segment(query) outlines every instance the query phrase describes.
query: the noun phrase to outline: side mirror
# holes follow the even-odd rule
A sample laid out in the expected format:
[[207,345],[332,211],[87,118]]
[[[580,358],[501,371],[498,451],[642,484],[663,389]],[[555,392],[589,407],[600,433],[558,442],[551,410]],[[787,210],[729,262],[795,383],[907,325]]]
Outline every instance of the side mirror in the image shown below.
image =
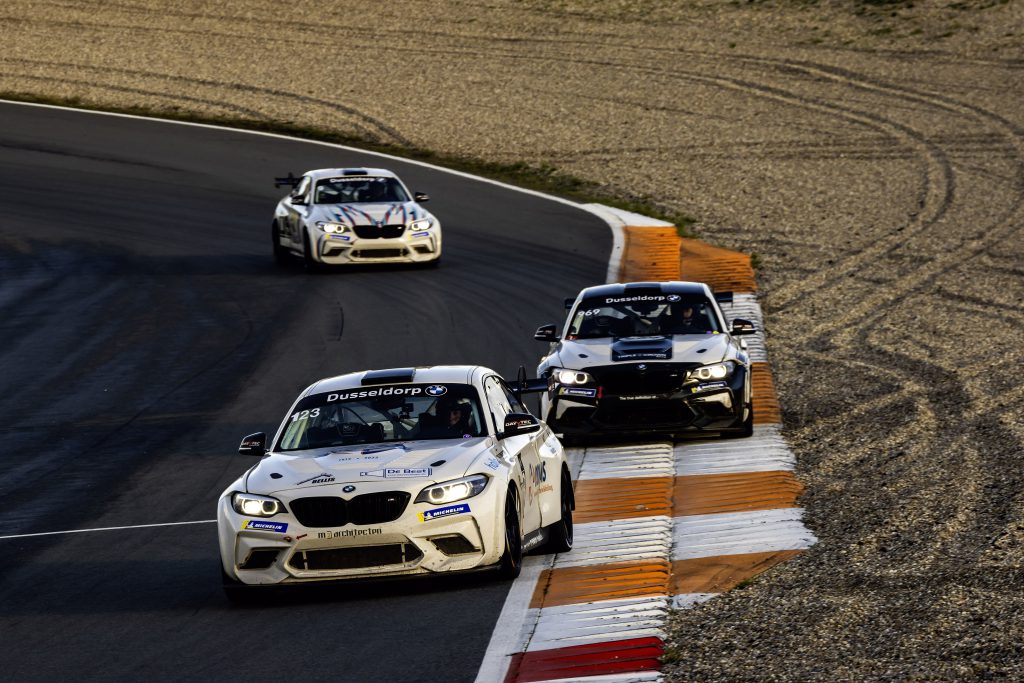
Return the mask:
[[538,328],[535,333],[534,338],[539,341],[556,342],[560,339],[557,334],[557,326],[554,324],[547,324]]
[[515,436],[537,432],[541,429],[540,421],[533,415],[526,413],[510,413],[505,416],[502,434],[497,435],[499,439],[503,439]]
[[266,434],[262,432],[258,432],[247,436],[243,438],[238,450],[239,454],[261,457],[266,454]]
[[306,199],[302,196],[294,196],[290,198],[290,204],[297,206],[303,206],[307,205]]
[[427,202],[430,198],[428,194],[421,192],[414,192],[414,201],[422,203],[423,202]]
[[751,335],[756,333],[755,326],[753,322],[746,320],[737,318],[732,321],[731,332],[732,336]]

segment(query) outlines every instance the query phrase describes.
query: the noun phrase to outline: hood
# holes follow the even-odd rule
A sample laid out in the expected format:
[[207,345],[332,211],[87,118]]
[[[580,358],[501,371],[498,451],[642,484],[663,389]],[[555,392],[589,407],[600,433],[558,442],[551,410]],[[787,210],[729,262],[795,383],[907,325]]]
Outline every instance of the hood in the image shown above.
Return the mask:
[[697,363],[708,364],[719,362],[726,358],[730,342],[729,336],[724,334],[702,334],[698,335],[684,335],[618,338],[614,340],[608,338],[581,340],[562,340],[556,352],[556,364],[563,368],[584,370],[588,367],[640,361],[649,362]]
[[380,203],[334,204],[315,206],[313,220],[338,223],[351,227],[367,225],[404,225],[411,221],[426,217],[426,212],[412,201],[403,203],[388,202]]
[[272,453],[258,464],[249,475],[245,486],[249,492],[266,494],[301,489],[311,489],[333,484],[381,482],[392,479],[399,489],[412,482],[425,486],[431,483],[458,478],[465,475],[476,460],[496,455],[494,439],[488,437],[477,437],[472,439],[416,441],[359,445],[302,451],[288,454]]

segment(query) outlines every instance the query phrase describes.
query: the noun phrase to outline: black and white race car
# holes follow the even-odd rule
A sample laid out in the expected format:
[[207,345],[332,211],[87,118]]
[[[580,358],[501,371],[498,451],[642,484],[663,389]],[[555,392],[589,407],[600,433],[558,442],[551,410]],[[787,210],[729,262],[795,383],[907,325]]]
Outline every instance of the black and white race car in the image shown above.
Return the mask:
[[275,186],[292,186],[292,191],[277,204],[272,223],[272,241],[275,260],[283,265],[292,253],[301,256],[309,269],[324,264],[381,263],[418,263],[436,266],[442,255],[441,226],[438,219],[420,205],[430,198],[422,192],[412,193],[392,171],[373,168],[341,168],[309,171],[298,177],[291,175],[276,179]]
[[359,372],[317,381],[301,393],[270,440],[262,432],[244,438],[238,452],[263,458],[223,492],[218,503],[217,519],[225,592],[233,599],[248,599],[256,586],[430,574],[496,568],[504,577],[515,577],[520,571],[523,553],[542,546],[548,552],[567,552],[573,544],[573,489],[564,450],[552,431],[526,410],[515,391],[492,370],[477,366],[441,366]]
[[537,374],[548,379],[548,391],[541,398],[541,415],[554,431],[569,438],[595,434],[623,434],[650,433],[673,435],[696,432],[717,432],[726,436],[750,436],[753,428],[753,415],[750,361],[744,342],[736,337],[755,333],[753,322],[735,318],[729,328],[712,291],[706,284],[687,282],[640,282],[589,287],[565,303],[570,312],[560,336],[556,324],[543,325],[535,333],[535,339],[553,343],[548,354],[541,361]]

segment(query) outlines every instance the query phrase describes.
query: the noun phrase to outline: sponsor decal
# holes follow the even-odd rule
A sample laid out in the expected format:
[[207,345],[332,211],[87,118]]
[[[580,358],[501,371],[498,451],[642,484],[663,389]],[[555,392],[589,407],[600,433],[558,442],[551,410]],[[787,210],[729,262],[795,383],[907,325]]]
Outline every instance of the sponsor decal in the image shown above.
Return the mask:
[[378,470],[360,472],[360,476],[367,477],[396,478],[420,478],[432,476],[432,468],[427,468],[386,468]]
[[367,529],[352,529],[333,531],[334,530],[317,532],[317,539],[345,538],[350,537],[361,537],[378,535],[382,535],[382,528],[369,528]]
[[640,364],[637,366],[639,370],[643,371],[647,370],[648,366],[645,364]]
[[663,398],[658,395],[635,395],[633,396],[619,396],[619,400],[629,401],[634,400],[649,400]]
[[377,455],[349,455],[345,456],[341,456],[337,458],[336,462],[340,463],[363,462],[372,462],[381,460],[381,457]]
[[637,295],[639,296],[625,297],[610,297],[605,299],[605,303],[609,304],[616,303],[622,303],[646,301],[654,302],[667,300],[665,295]]
[[538,488],[538,494],[541,494],[553,491],[553,486],[548,484],[546,484]]
[[727,382],[721,381],[713,382],[700,384],[693,388],[692,388],[691,392],[694,393],[699,391],[703,391],[711,389],[723,388],[728,386]]
[[495,457],[491,456],[484,461],[484,465],[490,469],[496,471],[500,467],[500,463]]
[[533,485],[539,485],[541,482],[545,482],[547,478],[546,467],[546,462],[538,465],[530,465],[528,469],[530,473],[530,480]]
[[342,491],[345,493],[350,493],[354,491],[355,491],[356,487],[353,485],[347,485],[343,487]]
[[428,510],[418,514],[420,522],[424,522],[439,518],[467,513],[471,512],[469,504],[461,504],[440,508],[436,508],[432,510]]
[[385,386],[367,390],[362,389],[326,394],[325,403],[348,400],[389,396],[413,396],[420,395],[424,391],[422,387],[418,386]]
[[559,390],[561,395],[569,396],[594,397],[596,396],[596,389],[570,388],[563,387]]
[[302,481],[296,482],[296,485],[309,484],[326,484],[335,482],[335,478],[332,474],[324,472],[324,473],[319,474]]
[[442,396],[447,392],[447,388],[443,385],[431,385],[426,388],[427,395],[432,396]]
[[669,302],[677,302],[681,300],[680,296],[676,294],[669,294],[671,295],[667,295],[666,300]]
[[541,534],[538,534],[527,540],[523,545],[523,552],[527,552],[527,551],[532,549],[539,545],[545,538],[545,536]]
[[249,530],[255,530],[268,531],[280,533],[284,533],[287,529],[288,525],[287,523],[267,521],[257,520],[245,520],[242,525],[242,529]]
[[665,352],[636,352],[632,353],[618,353],[616,359],[617,361],[644,359],[651,359],[664,360],[670,358],[669,354]]

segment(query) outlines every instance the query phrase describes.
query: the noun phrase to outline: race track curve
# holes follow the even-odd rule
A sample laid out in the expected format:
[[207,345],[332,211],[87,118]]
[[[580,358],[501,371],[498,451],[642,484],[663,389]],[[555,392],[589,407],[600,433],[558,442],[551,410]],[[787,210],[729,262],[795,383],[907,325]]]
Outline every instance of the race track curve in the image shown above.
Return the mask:
[[[536,325],[562,318],[562,298],[604,280],[613,239],[605,222],[570,206],[426,167],[321,145],[217,129],[0,102],[0,408],[5,416],[0,472],[0,547],[5,555],[0,580],[0,668],[9,680],[88,679],[228,677],[409,681],[473,681],[509,586],[486,575],[314,592],[252,610],[231,607],[220,591],[215,526],[207,523],[24,537],[44,532],[211,520],[217,495],[252,462],[234,453],[241,435],[274,428],[298,390],[319,377],[366,368],[457,362],[486,364],[506,374],[534,364],[543,348],[531,338]],[[312,275],[273,266],[268,223],[277,197],[272,177],[320,166],[382,165],[398,172],[411,189],[426,191],[445,231],[445,262],[437,269],[367,268]]]

